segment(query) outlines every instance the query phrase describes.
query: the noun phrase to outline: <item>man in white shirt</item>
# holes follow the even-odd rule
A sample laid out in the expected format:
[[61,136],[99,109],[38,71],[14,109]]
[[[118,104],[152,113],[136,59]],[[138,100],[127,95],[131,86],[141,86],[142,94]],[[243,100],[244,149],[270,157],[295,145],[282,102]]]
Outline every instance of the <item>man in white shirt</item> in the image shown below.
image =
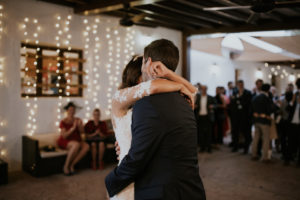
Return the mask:
[[203,85],[202,85],[200,89],[200,94],[197,94],[196,98],[195,109],[195,113],[198,125],[198,143],[200,146],[200,151],[202,152],[206,151],[210,153],[211,153],[212,132],[212,128],[214,120],[214,113],[215,101],[213,97],[209,95],[207,95],[207,86]]

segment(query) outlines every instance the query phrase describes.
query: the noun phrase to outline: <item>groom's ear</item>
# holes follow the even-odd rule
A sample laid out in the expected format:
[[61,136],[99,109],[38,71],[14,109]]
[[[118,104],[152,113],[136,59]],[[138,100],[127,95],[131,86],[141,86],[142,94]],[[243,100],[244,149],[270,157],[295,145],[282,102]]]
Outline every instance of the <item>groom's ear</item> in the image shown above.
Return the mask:
[[150,64],[152,61],[151,57],[148,57],[146,62],[150,61],[149,62]]
[[150,58],[150,63],[152,61],[151,57],[146,57],[148,58],[144,57],[144,63],[146,64],[149,60]]

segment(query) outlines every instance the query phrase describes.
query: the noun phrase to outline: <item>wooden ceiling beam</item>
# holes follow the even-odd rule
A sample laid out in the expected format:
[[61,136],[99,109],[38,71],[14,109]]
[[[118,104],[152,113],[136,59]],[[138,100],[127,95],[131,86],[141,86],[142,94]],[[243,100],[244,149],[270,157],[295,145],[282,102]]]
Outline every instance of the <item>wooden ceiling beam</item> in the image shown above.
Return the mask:
[[73,7],[72,8],[76,6],[76,4],[74,3],[69,2],[60,0],[36,0],[38,1],[47,2],[48,3],[60,5],[69,7]]
[[[156,15],[152,15],[146,14],[146,16],[144,19],[144,21],[149,21],[155,24],[157,22],[158,24],[156,25],[170,27],[173,29],[180,30],[186,29],[184,30],[195,30],[196,28],[192,26],[179,22],[169,18],[161,17]],[[141,13],[134,12],[136,13],[130,13],[132,12],[135,11],[131,9],[131,12],[130,12],[122,10],[115,11],[115,13],[118,13],[124,16],[127,14],[127,15],[132,16],[132,17],[136,15],[141,14]],[[138,12],[140,12],[139,10]]]
[[149,15],[153,15],[158,16],[162,18],[167,18],[170,20],[176,21],[184,24],[188,24],[194,27],[199,27],[197,28],[206,27],[213,27],[211,26],[207,26],[207,25],[200,22],[197,19],[189,17],[183,16],[177,17],[179,16],[171,12],[163,10],[160,9],[152,6],[147,6],[147,8],[146,9],[141,7],[135,7],[134,10],[136,10],[140,11]]
[[228,20],[221,17],[216,16],[206,12],[200,11],[194,8],[190,7],[186,7],[185,5],[178,2],[174,3],[175,2],[163,1],[165,2],[155,3],[154,5],[162,8],[185,15],[196,17],[201,20],[206,21],[210,23],[214,26],[219,26],[223,25],[232,26],[233,24],[233,22]]
[[[221,11],[210,11],[211,14],[214,14],[220,17],[226,17],[228,19],[235,20],[233,21],[243,22],[247,20],[248,16],[241,14],[237,12],[229,11],[228,13]],[[207,3],[204,5],[192,0],[188,1],[174,0],[180,2],[182,2],[181,3],[191,7],[193,7],[201,10],[206,7],[208,1],[204,2]]]
[[136,8],[138,9],[142,9],[149,10],[155,12],[163,13],[167,15],[170,15],[175,16],[178,18],[179,16],[185,18],[189,18],[193,20],[195,23],[195,21],[199,23],[203,27],[210,28],[214,27],[214,24],[211,23],[204,20],[203,20],[197,16],[192,15],[182,11],[179,11],[175,9],[169,8],[166,6],[159,5],[157,4],[155,4],[153,5],[140,6]]
[[263,31],[282,30],[287,30],[300,29],[300,18],[292,18],[281,23],[275,22],[269,22],[263,23],[259,25],[247,24],[239,26],[232,27],[228,27],[212,28],[208,28],[204,29],[204,28],[198,30],[190,31],[189,31],[185,33],[191,36],[192,35],[206,34],[219,33],[233,33],[244,32],[259,31]]
[[132,7],[142,5],[152,4],[164,0],[104,0],[94,3],[87,4],[83,6],[79,6],[74,8],[74,13],[88,15],[92,15],[99,14],[105,12],[113,11],[118,10],[124,8],[124,5],[129,5],[127,6]]
[[[137,23],[134,23],[137,25],[149,27],[154,28],[158,26],[159,25],[152,23],[154,22],[144,21],[143,20]],[[124,17],[124,14],[116,11],[112,11],[112,12],[103,13],[103,15],[106,15],[112,17],[120,18]]]
[[[273,14],[270,12],[266,13],[261,13],[259,14],[265,17],[270,18],[276,21],[280,22],[282,21],[280,17],[275,14]],[[232,0],[230,1],[235,2],[235,5],[252,5],[252,1],[246,0],[247,1],[243,0]],[[249,11],[250,13],[254,13],[254,11],[250,10]],[[244,8],[243,10],[245,10]]]

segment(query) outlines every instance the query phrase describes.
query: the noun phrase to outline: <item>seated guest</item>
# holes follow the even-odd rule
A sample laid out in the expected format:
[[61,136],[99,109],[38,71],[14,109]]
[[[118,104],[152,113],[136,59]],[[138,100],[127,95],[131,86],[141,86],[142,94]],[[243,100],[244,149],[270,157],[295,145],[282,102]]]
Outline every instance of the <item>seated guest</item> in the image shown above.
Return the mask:
[[107,127],[105,122],[104,121],[100,121],[101,113],[99,109],[95,109],[93,112],[93,120],[88,121],[84,127],[84,128],[86,135],[86,140],[91,146],[92,159],[92,163],[91,165],[94,170],[96,170],[97,166],[97,147],[98,149],[98,160],[99,166],[98,166],[100,170],[104,168],[103,157],[105,149],[105,142],[109,137],[109,135],[107,131]]
[[88,151],[89,149],[89,145],[81,140],[81,135],[79,134],[83,133],[83,127],[82,120],[79,118],[75,117],[76,107],[76,106],[73,102],[69,102],[64,108],[67,112],[67,117],[60,122],[60,131],[61,135],[57,141],[59,147],[63,149],[67,149],[68,151],[67,157],[63,168],[63,171],[65,175],[70,175],[74,174],[74,167],[84,156]]
[[261,93],[253,98],[252,103],[252,108],[254,120],[255,130],[255,134],[253,143],[252,148],[252,157],[253,161],[258,159],[257,154],[258,143],[260,138],[262,138],[263,144],[263,149],[262,160],[265,162],[269,161],[268,160],[268,155],[270,136],[271,119],[272,107],[272,101],[269,97],[269,93],[270,85],[268,84],[263,84]]

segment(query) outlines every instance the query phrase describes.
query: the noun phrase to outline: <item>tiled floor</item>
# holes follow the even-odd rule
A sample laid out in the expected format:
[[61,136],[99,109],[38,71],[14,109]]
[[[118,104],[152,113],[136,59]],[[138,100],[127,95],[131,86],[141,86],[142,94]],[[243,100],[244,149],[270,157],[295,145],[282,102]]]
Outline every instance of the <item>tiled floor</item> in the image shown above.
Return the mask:
[[[289,166],[284,166],[278,159],[272,164],[265,164],[258,162],[251,161],[249,155],[245,156],[240,153],[231,153],[227,147],[222,147],[220,151],[216,151],[212,154],[199,154],[200,174],[204,183],[208,200],[300,200],[300,169],[293,165]],[[34,178],[22,172],[10,174],[10,183],[4,186],[0,186],[0,200],[64,200],[68,199],[73,200],[104,200],[106,196],[104,185],[104,178],[109,171],[114,167],[110,166],[103,171],[93,171],[89,169],[82,171],[71,177],[66,177],[61,174],[51,176],[43,178]]]

